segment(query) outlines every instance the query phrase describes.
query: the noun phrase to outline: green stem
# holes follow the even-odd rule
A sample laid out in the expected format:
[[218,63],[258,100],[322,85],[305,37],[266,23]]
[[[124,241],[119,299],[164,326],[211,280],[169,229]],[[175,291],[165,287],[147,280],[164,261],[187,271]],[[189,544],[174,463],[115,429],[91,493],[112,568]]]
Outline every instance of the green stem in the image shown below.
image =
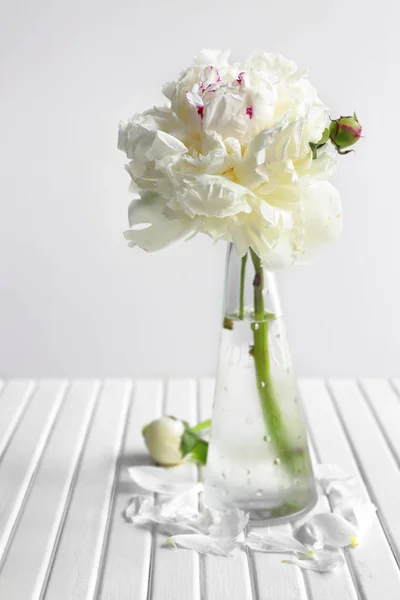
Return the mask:
[[299,468],[299,457],[292,448],[286,433],[284,419],[281,412],[272,381],[268,343],[268,331],[269,323],[265,312],[263,292],[264,288],[264,270],[260,259],[251,248],[250,250],[251,258],[254,266],[255,276],[253,281],[254,293],[254,320],[252,324],[254,344],[252,351],[255,367],[257,383],[264,420],[271,438],[271,442],[275,448],[277,457],[290,473],[294,474]]
[[211,419],[209,419],[202,422],[191,428],[192,431],[194,432],[198,432],[204,429],[206,429],[211,427]]
[[241,264],[240,283],[240,296],[239,315],[239,319],[242,320],[244,319],[244,309],[245,287],[245,279],[246,265],[248,257],[248,256],[247,252],[242,258]]

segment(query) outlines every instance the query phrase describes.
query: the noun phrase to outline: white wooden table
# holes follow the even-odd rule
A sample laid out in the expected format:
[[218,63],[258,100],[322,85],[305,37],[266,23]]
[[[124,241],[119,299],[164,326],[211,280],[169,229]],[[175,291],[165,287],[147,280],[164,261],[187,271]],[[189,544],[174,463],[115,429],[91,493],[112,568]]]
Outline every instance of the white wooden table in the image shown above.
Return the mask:
[[[334,572],[322,575],[282,564],[282,555],[240,552],[235,558],[204,556],[185,550],[176,551],[163,547],[164,537],[126,523],[121,516],[133,490],[126,467],[149,462],[142,442],[141,431],[142,425],[165,412],[185,419],[193,423],[210,415],[213,393],[213,380],[173,380],[164,385],[158,380],[119,380],[39,381],[15,380],[4,383],[0,396],[0,600],[88,600],[308,600],[400,600],[400,399],[400,380],[366,379],[361,381],[308,379],[298,382],[308,418],[316,461],[336,464],[359,479],[363,493],[378,506],[378,514],[366,542],[357,549],[346,551],[346,565]],[[321,498],[319,508],[326,508],[326,498]],[[197,478],[197,469],[193,465],[193,480]]]

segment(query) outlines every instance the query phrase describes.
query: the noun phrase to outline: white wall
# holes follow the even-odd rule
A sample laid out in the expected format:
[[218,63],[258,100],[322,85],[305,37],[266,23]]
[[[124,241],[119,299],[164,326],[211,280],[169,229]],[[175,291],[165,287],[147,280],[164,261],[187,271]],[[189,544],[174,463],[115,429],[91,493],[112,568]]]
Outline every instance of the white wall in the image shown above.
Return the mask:
[[320,265],[293,270],[282,277],[282,291],[298,374],[400,374],[400,321],[398,149],[398,124],[400,39],[398,33],[400,10],[398,0],[335,0],[274,0],[202,0],[198,1],[128,0],[1,0],[0,7],[0,369],[1,375],[210,375],[215,369],[225,249],[201,238],[154,255],[128,249],[122,236],[129,200],[123,155],[116,150],[117,121],[160,101],[161,83],[174,78],[202,47],[231,47],[236,60],[255,50],[279,51],[311,70],[311,78],[335,116],[356,109],[365,129],[365,137],[354,154],[344,157],[336,181],[343,197],[345,230],[339,243]]

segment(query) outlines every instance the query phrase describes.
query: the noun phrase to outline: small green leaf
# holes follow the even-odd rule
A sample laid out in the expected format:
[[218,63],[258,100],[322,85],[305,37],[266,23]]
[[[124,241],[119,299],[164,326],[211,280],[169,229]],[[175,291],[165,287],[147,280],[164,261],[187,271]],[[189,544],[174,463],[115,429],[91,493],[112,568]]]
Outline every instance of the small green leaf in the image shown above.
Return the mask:
[[200,439],[198,435],[189,428],[191,427],[186,427],[182,436],[181,442],[181,446],[182,456],[186,456],[191,453],[196,445]]
[[223,324],[223,328],[230,330],[233,330],[234,326],[233,325],[233,319],[226,317],[224,317]]
[[192,452],[192,458],[197,462],[202,465],[205,465],[207,461],[208,446],[208,442],[205,441],[200,439],[193,449]]

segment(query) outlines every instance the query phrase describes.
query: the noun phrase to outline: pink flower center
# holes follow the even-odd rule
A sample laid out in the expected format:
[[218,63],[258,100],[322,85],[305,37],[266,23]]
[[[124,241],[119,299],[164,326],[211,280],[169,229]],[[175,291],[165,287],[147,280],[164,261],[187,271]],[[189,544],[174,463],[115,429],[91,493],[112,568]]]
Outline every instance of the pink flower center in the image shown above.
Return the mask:
[[247,106],[246,113],[249,117],[251,120],[253,116],[253,107],[252,105],[248,107]]
[[244,72],[240,72],[237,77],[237,81],[239,85],[243,85],[242,84],[244,80]]
[[203,119],[204,113],[204,106],[202,105],[198,105],[199,106],[196,106],[197,112],[200,116],[202,120]]

